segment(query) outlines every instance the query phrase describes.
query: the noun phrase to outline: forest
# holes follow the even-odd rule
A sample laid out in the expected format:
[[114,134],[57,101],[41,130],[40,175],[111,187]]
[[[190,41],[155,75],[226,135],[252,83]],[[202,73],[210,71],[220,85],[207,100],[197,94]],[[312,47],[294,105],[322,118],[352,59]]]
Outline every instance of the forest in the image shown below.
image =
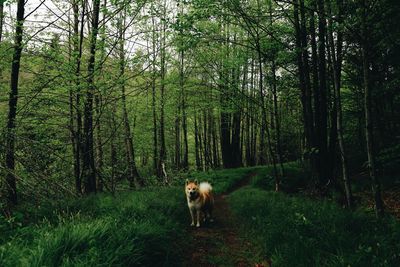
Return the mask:
[[[5,0],[0,0],[0,266],[400,266],[400,26],[400,2],[395,0]],[[184,187],[186,179],[210,182],[215,198],[215,221],[199,228],[191,227]]]

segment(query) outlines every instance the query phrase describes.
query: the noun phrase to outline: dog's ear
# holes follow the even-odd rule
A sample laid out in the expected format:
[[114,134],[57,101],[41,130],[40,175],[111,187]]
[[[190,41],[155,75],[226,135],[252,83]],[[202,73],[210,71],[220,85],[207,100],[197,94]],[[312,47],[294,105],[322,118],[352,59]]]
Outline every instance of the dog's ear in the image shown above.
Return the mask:
[[185,184],[188,185],[189,184],[189,180],[187,179],[186,179]]
[[196,186],[197,185],[199,184],[197,179],[196,178],[194,182]]

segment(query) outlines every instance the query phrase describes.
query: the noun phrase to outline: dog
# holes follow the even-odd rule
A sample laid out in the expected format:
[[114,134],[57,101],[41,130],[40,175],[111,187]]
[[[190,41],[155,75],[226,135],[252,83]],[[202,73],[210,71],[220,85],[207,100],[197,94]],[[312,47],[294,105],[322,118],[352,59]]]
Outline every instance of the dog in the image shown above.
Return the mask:
[[[212,186],[207,182],[202,182],[199,184],[197,180],[191,182],[188,180],[186,180],[185,189],[187,200],[187,202],[191,217],[191,226],[200,227],[200,217],[202,212],[203,214],[204,222],[208,221],[213,222],[212,216],[212,212],[214,204],[214,199],[212,193]],[[195,219],[197,220],[195,225]]]

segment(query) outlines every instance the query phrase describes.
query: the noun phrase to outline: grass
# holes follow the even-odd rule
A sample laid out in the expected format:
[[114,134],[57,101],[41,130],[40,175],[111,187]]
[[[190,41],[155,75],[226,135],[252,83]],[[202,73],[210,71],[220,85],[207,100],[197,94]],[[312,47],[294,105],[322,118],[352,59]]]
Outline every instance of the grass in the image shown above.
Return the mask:
[[[118,193],[115,197],[109,194],[100,194],[73,200],[66,200],[60,203],[47,202],[38,207],[27,205],[20,206],[11,219],[6,219],[0,216],[0,266],[178,266],[182,265],[182,255],[185,242],[189,242],[187,235],[187,227],[189,219],[183,191],[184,179],[175,182],[180,185],[168,188],[162,187],[152,187],[138,191]],[[209,181],[213,184],[215,192],[220,193],[230,190],[243,177],[249,172],[250,168],[244,168],[201,173],[193,173],[189,178],[201,181]]]
[[[109,195],[101,195],[93,196],[66,204],[65,209],[43,218],[41,222],[22,226],[15,228],[12,235],[0,245],[0,266],[180,266],[185,232],[183,225],[185,221],[187,213],[181,191],[176,188],[154,188],[136,192],[126,192],[116,197]],[[175,241],[179,240],[179,244]]]
[[188,175],[188,180],[193,180],[197,179],[199,182],[206,181],[210,182],[213,187],[213,191],[218,194],[219,193],[223,193],[228,192],[234,188],[245,176],[255,171],[256,167],[247,167],[245,168],[228,169],[218,170],[212,170],[204,172],[195,172]]
[[[21,206],[10,220],[0,216],[0,266],[182,266],[182,258],[186,242],[191,242],[187,230],[189,218],[183,192],[184,178],[175,181],[176,186],[168,187],[153,187],[131,192],[121,192],[114,196],[107,194],[100,194],[74,200],[66,200],[61,203],[45,203],[41,207]],[[192,180],[207,181],[211,182],[216,193],[230,192],[246,176],[252,174],[250,185],[234,192],[227,198],[240,228],[241,237],[252,242],[254,254],[246,254],[251,262],[264,262],[268,259],[272,260],[274,266],[400,266],[400,223],[390,216],[379,222],[372,215],[361,210],[353,212],[342,209],[332,201],[311,200],[298,194],[292,195],[272,192],[274,185],[271,166],[255,167],[191,173],[183,176]],[[304,187],[309,179],[308,174],[297,163],[285,164],[285,175],[281,187],[284,192],[294,192]],[[221,243],[221,252],[228,248]],[[209,259],[219,261],[224,259]]]
[[[280,190],[287,192],[295,192],[302,188],[306,187],[306,186],[310,179],[309,173],[302,168],[302,166],[296,162],[290,162],[284,164],[284,178],[281,179],[280,184]],[[266,190],[275,190],[275,180],[273,176],[273,166],[259,166],[251,169],[251,171],[255,174],[250,182],[252,186]]]
[[[239,220],[240,230],[242,237],[252,242],[257,248],[258,252],[254,256],[259,263],[271,258],[273,266],[400,266],[400,222],[389,216],[380,221],[376,220],[373,215],[362,210],[352,211],[345,210],[332,201],[312,200],[300,195],[289,196],[283,193],[272,192],[274,182],[271,175],[272,168],[262,168],[255,169],[257,174],[252,180],[250,185],[232,193],[228,199],[235,217]],[[286,177],[282,182],[283,191],[290,192],[303,186],[307,180],[307,173],[294,163],[285,166]]]

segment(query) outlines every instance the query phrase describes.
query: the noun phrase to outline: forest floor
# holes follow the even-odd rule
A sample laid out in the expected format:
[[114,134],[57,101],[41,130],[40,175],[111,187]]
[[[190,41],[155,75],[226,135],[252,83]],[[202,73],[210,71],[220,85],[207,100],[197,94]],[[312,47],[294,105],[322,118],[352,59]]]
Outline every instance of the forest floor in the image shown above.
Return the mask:
[[[389,188],[384,190],[382,194],[382,198],[384,203],[385,211],[400,220],[400,186],[394,186],[393,188]],[[355,197],[357,197],[361,199],[365,206],[372,210],[374,209],[374,199],[371,190],[367,190],[363,191],[354,193]]]
[[199,228],[191,227],[189,231],[192,240],[186,250],[187,259],[184,266],[201,267],[224,266],[236,266],[240,267],[249,266],[265,266],[254,262],[249,262],[256,249],[254,245],[247,240],[239,238],[238,229],[238,222],[232,214],[228,203],[226,199],[229,194],[249,184],[251,179],[257,174],[253,172],[246,176],[227,192],[215,195],[215,203],[213,216],[214,222],[203,225]]

